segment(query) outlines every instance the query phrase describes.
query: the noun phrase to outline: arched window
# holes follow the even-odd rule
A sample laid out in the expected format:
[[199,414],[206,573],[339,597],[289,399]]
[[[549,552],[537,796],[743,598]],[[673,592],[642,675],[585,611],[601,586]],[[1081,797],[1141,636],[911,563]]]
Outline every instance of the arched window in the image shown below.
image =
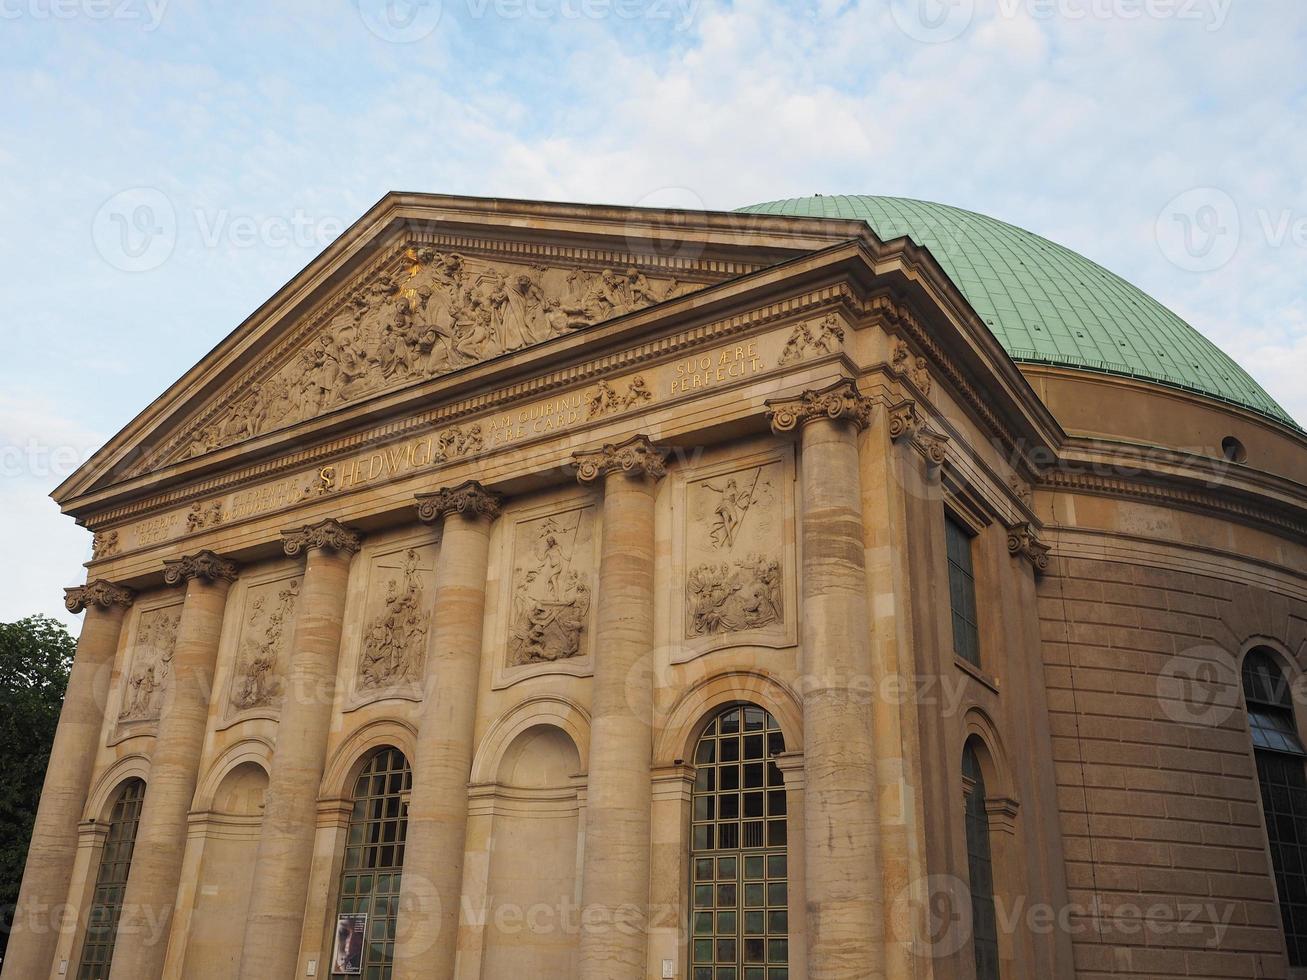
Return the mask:
[[786,797],[782,774],[772,758],[784,751],[784,738],[774,717],[758,706],[742,705],[724,709],[708,724],[697,745],[694,760],[696,771],[692,798],[691,869],[692,910],[691,980],[786,980],[788,973],[788,885]]
[[1304,769],[1305,748],[1298,734],[1288,683],[1276,660],[1265,650],[1252,650],[1244,660],[1242,681],[1268,837],[1290,965],[1297,967],[1307,965],[1307,773]]
[[130,778],[120,786],[112,808],[108,830],[100,860],[92,903],[77,976],[79,980],[104,980],[109,976],[124,893],[126,887],[146,785],[140,778]]
[[403,753],[393,747],[376,751],[356,779],[340,884],[337,919],[330,961],[329,975],[360,975],[367,980],[387,980],[391,976],[407,824],[407,804],[411,783],[411,769]]
[[965,800],[965,825],[972,912],[972,937],[977,980],[996,980],[1000,977],[991,852],[989,818],[986,806],[986,793],[983,774],[975,748],[974,739],[965,744],[962,764]]

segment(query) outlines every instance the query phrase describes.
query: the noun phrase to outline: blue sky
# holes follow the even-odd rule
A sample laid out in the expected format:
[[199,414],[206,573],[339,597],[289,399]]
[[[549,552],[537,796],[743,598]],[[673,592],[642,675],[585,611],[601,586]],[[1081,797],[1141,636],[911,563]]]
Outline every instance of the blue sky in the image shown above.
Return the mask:
[[[156,0],[0,0],[0,339],[0,532],[24,560],[0,562],[0,621],[40,611],[63,618],[61,587],[82,582],[91,536],[58,514],[47,493],[389,189],[719,209],[814,192],[895,194],[951,203],[994,215],[1075,248],[1143,287],[1230,352],[1298,419],[1307,423],[1307,166],[1306,4],[1284,0],[878,0],[874,3],[749,0],[328,0],[267,5]],[[141,231],[121,222],[148,201],[165,228],[137,255]]]

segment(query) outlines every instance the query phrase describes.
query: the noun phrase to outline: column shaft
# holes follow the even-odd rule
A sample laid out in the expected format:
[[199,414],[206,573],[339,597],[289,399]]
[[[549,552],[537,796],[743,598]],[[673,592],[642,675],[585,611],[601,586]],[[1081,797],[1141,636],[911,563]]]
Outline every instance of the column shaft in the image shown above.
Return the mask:
[[769,404],[775,431],[801,430],[802,651],[804,682],[804,852],[808,939],[807,958],[809,980],[851,980],[884,976],[883,908],[870,693],[873,676],[857,432],[869,423],[871,406],[851,381],[844,380],[795,400]]
[[358,546],[358,537],[333,521],[286,535],[286,551],[292,555],[308,551],[296,613],[284,698],[281,708],[256,859],[256,870],[242,951],[240,976],[246,980],[269,980],[297,976],[297,959],[312,862],[319,792],[334,701],[336,675],[351,558]]
[[655,546],[654,519],[655,479],[663,474],[662,460],[641,436],[620,447],[606,447],[597,471],[580,462],[580,478],[604,476],[603,524],[596,617],[595,666],[591,700],[592,732],[588,774],[583,873],[580,972],[581,980],[640,980],[646,973],[647,918],[650,884],[650,814],[651,810],[653,598]]
[[452,980],[455,970],[467,816],[485,602],[490,526],[499,509],[497,500],[475,483],[419,499],[419,514],[425,519],[444,522],[432,615],[433,633],[429,651],[409,810],[394,972],[395,980]]
[[77,849],[78,825],[82,818],[102,729],[110,679],[125,611],[132,599],[132,592],[103,581],[69,591],[66,603],[71,612],[86,611],[50,755],[28,851],[26,866],[1,974],[5,980],[20,980],[49,974],[59,934],[56,913],[66,899]]
[[164,576],[173,584],[185,577],[186,591],[172,664],[172,684],[164,698],[151,758],[149,776],[120,918],[110,978],[114,980],[153,980],[161,976],[177,894],[188,822],[197,779],[225,605],[235,566],[208,551],[171,564]]

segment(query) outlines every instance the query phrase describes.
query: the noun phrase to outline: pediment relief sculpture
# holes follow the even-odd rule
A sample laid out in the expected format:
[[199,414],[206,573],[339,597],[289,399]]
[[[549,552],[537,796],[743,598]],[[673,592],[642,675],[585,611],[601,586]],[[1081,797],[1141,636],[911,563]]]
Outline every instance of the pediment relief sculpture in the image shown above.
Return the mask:
[[172,674],[172,664],[180,621],[180,606],[147,611],[141,615],[134,644],[130,670],[123,685],[123,694],[119,717],[120,722],[157,720]]
[[400,248],[395,259],[349,289],[301,328],[306,334],[302,342],[283,349],[275,364],[258,364],[236,387],[232,399],[134,470],[138,474],[162,463],[188,459],[310,418],[379,393],[438,376],[575,331],[702,288],[702,283],[650,276],[634,266],[592,269],[509,262],[422,245]]

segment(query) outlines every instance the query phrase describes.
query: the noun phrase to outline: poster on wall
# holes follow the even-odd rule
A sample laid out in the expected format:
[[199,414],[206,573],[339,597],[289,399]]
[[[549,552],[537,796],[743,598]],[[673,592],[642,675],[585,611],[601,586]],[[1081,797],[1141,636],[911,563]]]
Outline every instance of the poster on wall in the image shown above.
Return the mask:
[[367,923],[367,913],[343,913],[338,915],[332,959],[332,975],[361,975]]

